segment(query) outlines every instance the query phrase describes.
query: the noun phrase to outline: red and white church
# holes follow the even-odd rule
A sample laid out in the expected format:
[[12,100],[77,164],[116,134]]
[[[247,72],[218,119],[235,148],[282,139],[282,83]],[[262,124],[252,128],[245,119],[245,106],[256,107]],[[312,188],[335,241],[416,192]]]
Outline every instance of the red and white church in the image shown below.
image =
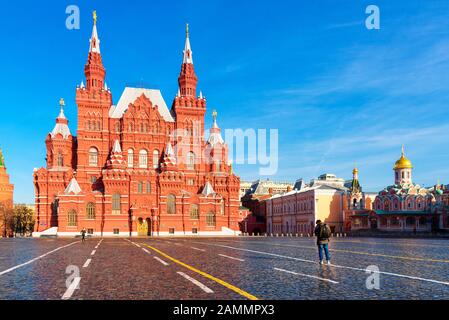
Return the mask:
[[206,112],[206,100],[201,92],[197,95],[197,78],[194,69],[188,29],[180,74],[178,80],[179,90],[169,110],[159,90],[126,87],[117,104],[113,104],[112,93],[106,84],[95,15],[87,62],[84,69],[86,80],[76,88],[76,102],[78,109],[78,121],[77,136],[72,135],[64,111],[64,100],[60,101],[61,109],[54,128],[46,138],[46,168],[35,169],[34,176],[36,215],[35,236],[55,234],[61,236],[77,236],[84,227],[90,235],[101,236],[211,235],[234,235],[239,233],[239,195],[240,179],[232,172],[232,166],[228,160],[228,149],[223,139],[214,113],[214,122],[206,142],[204,119]]

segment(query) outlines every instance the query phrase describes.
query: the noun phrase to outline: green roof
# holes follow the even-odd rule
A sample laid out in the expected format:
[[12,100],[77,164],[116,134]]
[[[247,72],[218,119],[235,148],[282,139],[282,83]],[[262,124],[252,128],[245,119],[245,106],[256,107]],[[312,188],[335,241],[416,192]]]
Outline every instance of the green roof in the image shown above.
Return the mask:
[[379,210],[375,210],[376,214],[379,215],[431,215],[431,213],[426,211],[389,211]]
[[352,217],[366,217],[370,215],[367,213],[359,213],[361,214],[356,214],[349,216]]

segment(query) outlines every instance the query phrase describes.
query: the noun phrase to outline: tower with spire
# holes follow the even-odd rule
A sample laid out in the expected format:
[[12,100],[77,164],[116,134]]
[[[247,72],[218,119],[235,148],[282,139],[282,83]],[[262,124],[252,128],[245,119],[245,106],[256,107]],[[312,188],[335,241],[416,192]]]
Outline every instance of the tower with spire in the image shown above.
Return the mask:
[[198,79],[195,73],[193,61],[193,54],[190,43],[189,26],[190,25],[186,24],[186,37],[185,46],[183,52],[183,60],[181,68],[181,72],[178,79],[180,95],[183,97],[196,98],[196,94],[197,86]]
[[[10,182],[10,178],[8,174],[2,149],[0,149],[0,204],[5,208],[12,208],[13,204],[14,185]],[[6,230],[1,227],[0,235],[7,236],[2,233]]]
[[[201,154],[204,142],[203,135],[205,128],[204,119],[206,112],[206,100],[201,91],[196,97],[198,79],[195,73],[193,61],[193,55],[190,42],[189,24],[186,24],[186,36],[180,75],[178,78],[178,92],[172,104],[172,109],[176,117],[175,125],[177,132],[181,133],[186,138],[179,141],[177,150],[181,153],[180,156],[181,160],[188,159],[190,152],[194,152],[197,162],[202,162],[203,158]],[[179,161],[180,168],[186,168],[186,161]]]
[[69,123],[64,113],[65,102],[62,97],[59,102],[60,109],[58,117],[56,119],[56,123],[52,131],[48,135],[46,140],[47,152],[47,168],[54,171],[66,171],[71,169],[74,167],[76,154],[73,152],[75,141],[71,133],[68,124]]
[[212,172],[214,173],[227,172],[231,172],[232,168],[228,162],[228,147],[225,143],[223,139],[221,134],[221,130],[217,122],[218,113],[215,109],[212,113],[213,121],[213,125],[212,125],[207,143],[207,156],[209,157],[209,161],[207,161],[211,164]]
[[[85,82],[81,80],[81,85],[77,87],[76,94],[76,102],[78,109],[78,118],[77,139],[78,149],[77,153],[78,161],[78,174],[84,175],[80,168],[92,167],[88,164],[91,154],[90,149],[95,147],[98,151],[98,164],[104,164],[109,157],[109,151],[112,147],[117,136],[111,137],[109,132],[114,123],[109,117],[109,111],[112,104],[112,94],[105,84],[106,71],[103,62],[100,47],[100,40],[97,28],[98,17],[95,10],[93,13],[93,24],[91,36],[89,40],[89,47],[87,61],[84,68]],[[101,169],[100,165],[96,169],[99,173]],[[83,178],[78,175],[78,179]]]
[[359,172],[358,168],[355,166],[352,172],[353,174],[353,178],[349,187],[349,195],[348,199],[349,203],[349,208],[352,210],[359,210],[364,209],[362,201],[363,199],[362,187],[361,187],[358,176]]
[[398,185],[411,185],[412,183],[412,172],[413,166],[411,162],[405,155],[405,150],[403,145],[400,159],[397,160],[395,164],[393,169],[395,174],[395,184]]

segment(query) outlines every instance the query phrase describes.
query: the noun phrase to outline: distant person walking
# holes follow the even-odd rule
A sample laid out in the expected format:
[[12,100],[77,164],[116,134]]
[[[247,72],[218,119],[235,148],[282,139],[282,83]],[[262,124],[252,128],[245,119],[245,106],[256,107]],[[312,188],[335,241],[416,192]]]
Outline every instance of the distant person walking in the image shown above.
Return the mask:
[[331,257],[329,251],[328,245],[329,243],[329,239],[331,236],[331,231],[328,225],[324,223],[320,220],[317,220],[315,229],[314,233],[317,238],[317,243],[320,262],[320,264],[323,264],[323,249],[326,257],[327,263],[329,266]]
[[85,242],[86,234],[86,230],[84,227],[81,232],[82,240],[82,242]]

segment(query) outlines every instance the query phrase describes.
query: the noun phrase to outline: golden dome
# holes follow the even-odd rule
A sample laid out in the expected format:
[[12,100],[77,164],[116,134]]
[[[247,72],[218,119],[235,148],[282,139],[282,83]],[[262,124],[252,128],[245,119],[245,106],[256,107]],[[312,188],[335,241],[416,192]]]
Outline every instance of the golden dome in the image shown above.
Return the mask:
[[402,148],[402,154],[400,159],[396,161],[394,168],[394,170],[403,169],[411,169],[413,168],[412,164],[410,160],[406,158],[404,150],[404,148]]

